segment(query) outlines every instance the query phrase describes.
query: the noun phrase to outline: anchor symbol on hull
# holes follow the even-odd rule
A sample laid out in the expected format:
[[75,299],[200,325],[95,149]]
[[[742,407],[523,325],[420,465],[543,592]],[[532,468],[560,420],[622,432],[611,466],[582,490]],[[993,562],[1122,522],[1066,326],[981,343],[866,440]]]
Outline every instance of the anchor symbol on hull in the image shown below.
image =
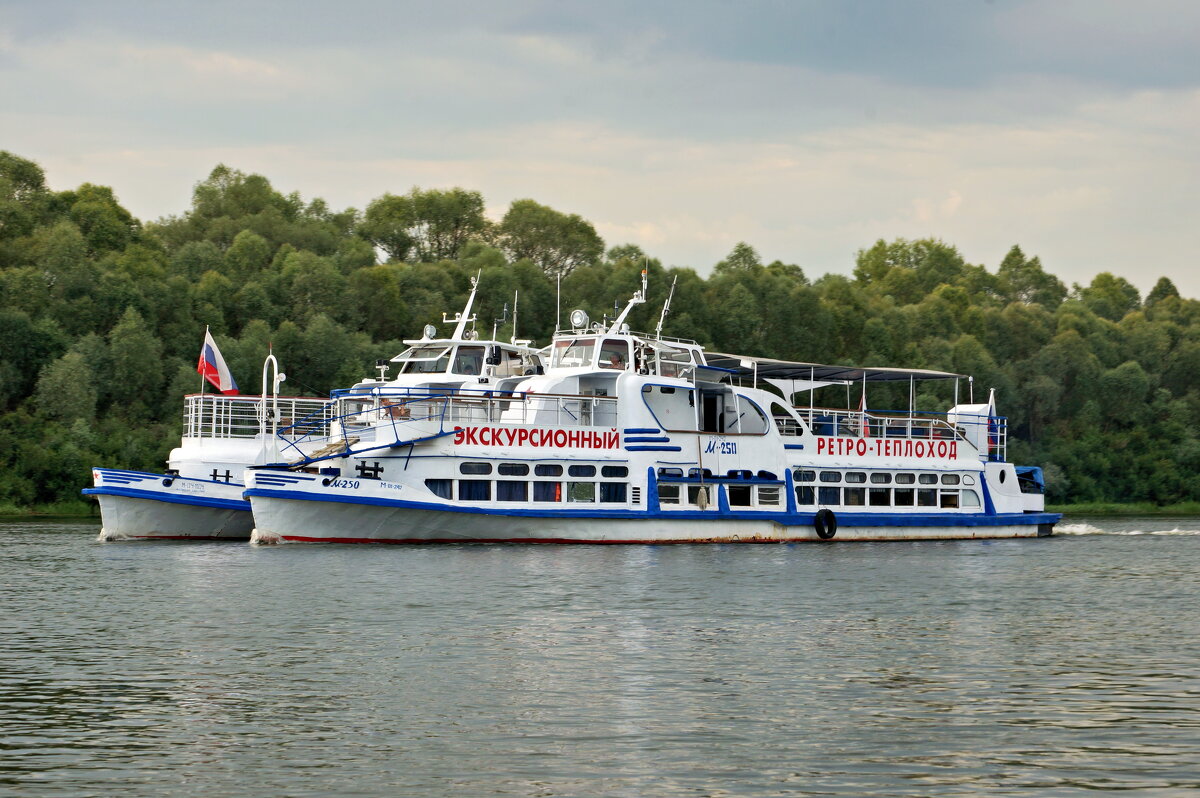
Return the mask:
[[374,461],[371,465],[367,465],[364,461],[355,465],[355,469],[361,478],[379,479],[381,474],[384,472],[384,467],[378,461]]

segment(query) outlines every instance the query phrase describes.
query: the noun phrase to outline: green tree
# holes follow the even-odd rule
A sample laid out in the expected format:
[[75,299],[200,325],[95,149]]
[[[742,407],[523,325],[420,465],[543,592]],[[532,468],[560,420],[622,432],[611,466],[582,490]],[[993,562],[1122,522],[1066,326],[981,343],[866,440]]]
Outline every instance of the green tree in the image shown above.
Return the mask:
[[598,262],[604,251],[604,243],[591,224],[576,214],[567,215],[529,199],[521,199],[513,202],[498,227],[498,239],[500,247],[513,260],[527,259],[539,267],[549,277],[560,277],[569,274],[578,267]]

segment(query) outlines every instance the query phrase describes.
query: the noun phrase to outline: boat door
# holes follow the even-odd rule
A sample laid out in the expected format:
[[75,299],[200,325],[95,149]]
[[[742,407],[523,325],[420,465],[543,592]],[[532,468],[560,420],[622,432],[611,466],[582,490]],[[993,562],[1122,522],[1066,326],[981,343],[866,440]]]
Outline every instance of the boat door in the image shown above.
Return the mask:
[[723,391],[717,391],[701,390],[701,431],[721,433],[725,432],[724,411],[724,403],[725,399]]

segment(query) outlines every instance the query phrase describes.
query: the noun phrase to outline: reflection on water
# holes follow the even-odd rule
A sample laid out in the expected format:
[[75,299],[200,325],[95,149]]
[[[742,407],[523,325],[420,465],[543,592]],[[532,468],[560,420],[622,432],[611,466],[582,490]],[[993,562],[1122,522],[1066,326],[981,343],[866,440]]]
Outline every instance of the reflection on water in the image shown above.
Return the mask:
[[96,543],[94,525],[0,524],[0,793],[168,795],[200,794],[380,795],[1066,795],[1133,789],[1148,795],[1183,795],[1200,786],[1199,576],[1200,522],[1183,519],[1067,520],[1068,535],[1039,540],[826,545],[606,547],[578,546],[256,547],[235,543]]

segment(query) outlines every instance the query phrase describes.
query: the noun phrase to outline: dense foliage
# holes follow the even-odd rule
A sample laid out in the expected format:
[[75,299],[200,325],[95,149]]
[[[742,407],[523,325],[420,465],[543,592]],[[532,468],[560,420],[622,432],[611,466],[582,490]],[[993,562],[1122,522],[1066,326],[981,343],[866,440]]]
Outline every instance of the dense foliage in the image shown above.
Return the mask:
[[[75,500],[95,465],[158,470],[179,435],[181,397],[201,387],[195,365],[205,325],[210,326],[244,393],[257,392],[262,360],[271,344],[286,369],[291,393],[321,394],[371,374],[374,360],[395,355],[422,326],[462,306],[471,276],[480,271],[479,326],[487,334],[519,291],[519,335],[546,342],[555,325],[557,280],[561,278],[564,310],[582,306],[597,319],[638,288],[641,268],[648,268],[651,302],[634,309],[634,329],[653,329],[671,281],[678,283],[663,333],[692,338],[721,351],[807,361],[933,368],[975,375],[978,399],[991,386],[1011,424],[1010,459],[1045,465],[1054,501],[1137,501],[1163,504],[1200,499],[1200,302],[1181,298],[1166,277],[1143,299],[1131,284],[1106,272],[1070,289],[1015,245],[994,273],[966,262],[953,246],[936,240],[878,242],[859,252],[852,277],[830,273],[813,281],[796,265],[762,262],[752,247],[740,243],[706,280],[690,268],[666,268],[632,244],[607,250],[589,222],[522,198],[497,223],[486,219],[478,192],[423,190],[377,198],[361,213],[278,193],[265,178],[220,166],[195,187],[191,209],[179,216],[143,224],[120,206],[111,188],[86,184],[72,191],[51,191],[36,163],[0,151],[0,507],[27,507]],[[951,389],[930,383],[917,398],[923,409],[946,409]],[[905,407],[908,398],[882,389],[871,396],[872,408]]]

